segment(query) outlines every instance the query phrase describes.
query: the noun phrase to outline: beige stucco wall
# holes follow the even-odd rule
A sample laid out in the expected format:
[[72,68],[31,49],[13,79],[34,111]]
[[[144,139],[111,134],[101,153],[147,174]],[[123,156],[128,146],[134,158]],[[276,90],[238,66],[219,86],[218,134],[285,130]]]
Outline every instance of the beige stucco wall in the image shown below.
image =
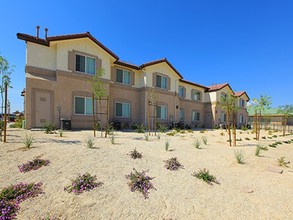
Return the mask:
[[54,46],[49,47],[29,42],[27,42],[26,53],[26,65],[31,66],[38,67],[51,70],[56,70],[56,46],[52,45]]
[[147,81],[147,85],[148,87],[152,87],[153,85],[153,73],[157,72],[168,76],[171,79],[170,90],[171,91],[173,92],[178,91],[179,80],[179,76],[171,69],[167,63],[163,62],[164,63],[160,63],[146,67],[142,70],[145,73]]
[[65,71],[69,71],[68,68],[68,51],[70,51],[74,50],[89,54],[95,56],[100,57],[98,58],[102,60],[102,68],[104,69],[105,73],[106,74],[102,77],[109,80],[111,75],[110,63],[114,61],[110,56],[108,53],[107,53],[92,41],[90,39],[86,38],[81,38],[83,39],[76,39],[72,40],[60,41],[56,42],[57,54],[56,53],[57,65],[57,69],[60,70]]
[[[205,88],[204,90],[204,88],[193,85],[187,84],[188,83],[179,82],[179,86],[182,86],[186,89],[186,94],[185,99],[191,100],[191,92],[192,90],[196,90],[201,92],[201,102],[205,102],[206,98]],[[177,89],[177,93],[179,88],[179,87]]]

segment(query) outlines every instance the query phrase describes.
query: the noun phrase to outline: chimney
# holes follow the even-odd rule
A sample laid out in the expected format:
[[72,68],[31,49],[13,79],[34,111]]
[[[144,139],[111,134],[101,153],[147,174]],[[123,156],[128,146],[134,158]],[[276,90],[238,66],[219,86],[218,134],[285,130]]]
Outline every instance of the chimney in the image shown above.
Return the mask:
[[36,30],[37,28],[36,32],[37,30],[36,35],[37,40],[39,37],[39,32],[40,26],[36,26]]
[[45,28],[45,39],[47,39],[48,29],[49,28]]

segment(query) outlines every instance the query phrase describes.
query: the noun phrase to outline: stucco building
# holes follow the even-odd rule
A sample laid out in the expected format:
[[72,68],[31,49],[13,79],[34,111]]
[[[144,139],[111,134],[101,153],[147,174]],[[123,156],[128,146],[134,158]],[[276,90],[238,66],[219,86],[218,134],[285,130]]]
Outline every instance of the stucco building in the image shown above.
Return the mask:
[[[210,86],[206,86],[184,80],[182,76],[166,58],[138,65],[130,64],[120,60],[118,56],[96,39],[89,32],[78,34],[55,36],[48,36],[46,31],[46,36],[42,38],[21,33],[17,33],[17,38],[26,42],[26,65],[25,112],[26,128],[42,127],[45,122],[52,122],[58,127],[60,123],[60,118],[66,118],[71,120],[72,128],[87,129],[92,127],[93,114],[91,78],[102,68],[104,72],[102,80],[109,102],[100,102],[99,112],[105,112],[108,104],[109,111],[108,118],[109,122],[120,122],[123,127],[127,127],[135,123],[148,123],[148,118],[155,115],[157,122],[168,124],[172,122],[181,122],[192,127],[203,127],[210,128],[221,123],[225,123],[225,114],[219,104],[220,98],[223,93],[228,93],[237,97],[237,103],[241,108],[237,116],[237,125],[246,125],[248,118],[246,104],[249,98],[246,92],[234,92],[228,83]],[[156,101],[156,108],[148,108],[151,97]],[[106,122],[105,115],[98,115],[102,124]],[[96,110],[99,102],[94,103]]]

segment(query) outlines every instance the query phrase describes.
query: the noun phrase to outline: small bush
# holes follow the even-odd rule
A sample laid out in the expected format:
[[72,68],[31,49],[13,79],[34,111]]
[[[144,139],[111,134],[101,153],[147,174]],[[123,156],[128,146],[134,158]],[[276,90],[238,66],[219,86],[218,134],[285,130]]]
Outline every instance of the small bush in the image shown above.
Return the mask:
[[73,180],[72,181],[71,185],[64,187],[64,191],[66,191],[69,193],[73,192],[73,193],[77,195],[82,193],[85,191],[89,191],[103,184],[102,182],[97,182],[97,180],[96,176],[92,176],[92,175],[88,173],[82,174],[84,175],[79,174],[77,178]]
[[178,170],[179,168],[183,168],[183,164],[182,166],[181,164],[177,159],[176,157],[172,158],[163,162],[165,162],[165,168],[167,168],[169,170]]
[[202,140],[205,146],[206,144],[207,146],[207,137],[206,136],[202,136]]
[[30,149],[32,146],[34,138],[33,135],[26,133],[24,136],[23,138],[22,136],[22,141],[25,146],[25,148]]
[[204,130],[200,130],[200,133],[205,133],[206,132],[205,128]]
[[149,171],[145,171],[139,172],[137,170],[133,168],[134,172],[132,172],[128,175],[126,175],[126,178],[129,180],[128,185],[130,188],[131,192],[137,191],[141,192],[146,200],[148,197],[149,192],[147,192],[151,189],[155,189],[155,188],[151,182],[152,179],[155,179],[152,177],[150,177],[145,174]]
[[265,135],[264,137],[263,135],[262,139],[266,139]]
[[222,132],[219,134],[222,136],[224,136],[224,133]]
[[159,133],[157,135],[158,140],[160,140],[161,137]]
[[21,183],[14,185],[13,185],[6,187],[1,191],[0,196],[0,200],[11,201],[13,201],[17,203],[18,204],[23,201],[29,198],[34,197],[44,192],[41,190],[42,183],[29,183],[31,184],[23,183],[21,181]]
[[165,141],[165,150],[168,151],[169,149],[170,143],[170,139],[166,138]]
[[136,148],[134,150],[130,152],[130,154],[131,158],[135,159],[140,158],[138,159],[142,158],[142,154],[137,151]]
[[17,213],[20,208],[18,203],[16,203],[12,201],[0,200],[0,210],[1,210],[0,214],[0,218],[1,220],[5,220],[16,219]]
[[238,164],[244,164],[244,154],[242,150],[235,150],[234,153],[236,160]]
[[92,137],[88,137],[85,141],[87,147],[89,148],[93,148],[95,143],[94,139]]
[[113,133],[110,138],[111,145],[112,143],[114,146],[115,142],[115,135]]
[[149,141],[149,135],[147,131],[144,135],[145,136],[145,140],[148,141]]
[[289,161],[285,161],[285,157],[282,157],[278,159],[278,162],[279,166],[290,167],[287,165],[291,162]]
[[63,130],[59,130],[59,137],[63,137],[63,132],[64,134]]
[[245,140],[250,140],[250,138],[246,137]]
[[138,133],[145,133],[146,129],[144,125],[142,124],[138,125],[140,124],[136,124],[131,127],[134,128],[134,130]]
[[240,139],[236,139],[236,141],[242,141],[242,138],[238,138]]
[[36,170],[42,167],[43,166],[47,166],[50,162],[49,160],[39,159],[40,158],[36,158],[32,161],[29,161],[26,163],[18,166],[20,172],[28,172],[32,170]]
[[159,123],[157,123],[157,128],[159,132],[164,133],[169,129],[165,126]]
[[52,123],[44,123],[43,126],[45,130],[45,133],[48,134],[52,134],[55,129],[56,131],[56,128],[54,124]]
[[263,145],[265,144],[258,143],[256,146],[255,156],[260,156],[260,155],[261,150],[263,150],[267,151],[268,150],[267,146]]
[[277,138],[277,135],[274,135],[271,137],[276,138]]
[[200,149],[201,147],[200,148],[201,142],[199,140],[195,140],[194,145],[195,148]]
[[108,125],[106,129],[106,133],[110,135],[113,135],[114,131],[115,131],[114,126],[114,125],[115,124],[112,123],[108,124]]
[[245,131],[249,129],[245,126],[241,126],[241,130]]
[[211,185],[212,185],[212,182],[215,182],[213,183],[219,184],[219,182],[217,180],[215,176],[209,174],[209,169],[208,171],[205,167],[204,169],[200,169],[199,172],[195,172],[191,175],[198,178],[199,179],[201,179],[207,183]]
[[166,133],[166,135],[171,136],[175,136],[176,132],[177,131],[174,131]]

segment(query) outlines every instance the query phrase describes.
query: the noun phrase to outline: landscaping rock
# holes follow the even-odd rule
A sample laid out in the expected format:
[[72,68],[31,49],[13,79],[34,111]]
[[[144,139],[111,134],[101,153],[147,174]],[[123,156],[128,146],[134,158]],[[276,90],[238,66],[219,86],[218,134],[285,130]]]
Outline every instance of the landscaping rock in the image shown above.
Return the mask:
[[268,167],[267,171],[268,169],[268,171],[282,174],[283,173],[283,169],[275,167]]

